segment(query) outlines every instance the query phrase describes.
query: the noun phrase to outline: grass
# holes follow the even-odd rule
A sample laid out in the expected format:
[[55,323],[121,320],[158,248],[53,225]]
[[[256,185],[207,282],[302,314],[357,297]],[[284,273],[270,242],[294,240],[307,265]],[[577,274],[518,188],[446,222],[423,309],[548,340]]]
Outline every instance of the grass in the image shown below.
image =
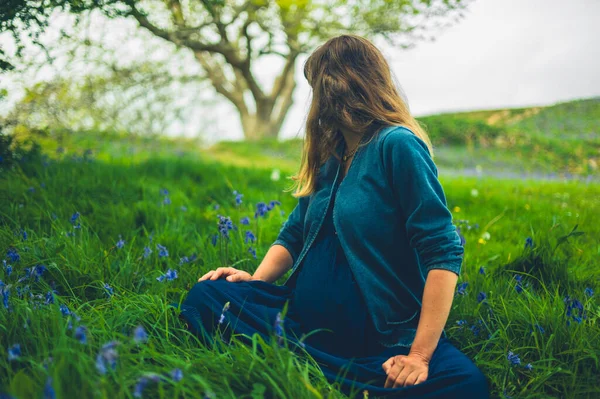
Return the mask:
[[[227,149],[199,151],[193,147],[147,140],[143,146],[136,140],[126,146],[117,139],[95,142],[89,137],[81,143],[73,136],[57,154],[58,145],[44,142],[45,158],[27,157],[12,168],[0,163],[0,258],[0,276],[9,309],[0,304],[0,390],[19,398],[39,398],[48,383],[60,398],[83,397],[132,397],[141,378],[150,378],[142,397],[171,398],[345,398],[324,376],[310,357],[298,355],[256,335],[249,346],[236,339],[229,345],[204,346],[183,327],[169,303],[181,301],[200,274],[226,264],[253,272],[295,204],[295,199],[282,190],[290,184],[284,177],[294,170],[294,149],[279,143],[271,144],[271,153],[258,152],[254,144],[231,146],[228,151],[235,160],[222,156]],[[494,398],[596,398],[600,396],[600,271],[598,267],[600,227],[596,220],[600,210],[600,185],[577,182],[551,182],[455,177],[439,173],[454,220],[465,240],[464,266],[446,330],[453,343],[475,361],[489,380]],[[118,340],[116,369],[101,375],[95,365],[101,346]],[[219,215],[230,216],[237,229],[226,247],[222,240],[212,245]],[[282,201],[263,218],[253,219],[257,202]],[[148,343],[136,343],[132,333],[139,324],[148,332]],[[155,280],[169,269],[176,269],[179,276],[171,282]],[[25,270],[39,265],[47,267],[38,281]],[[79,326],[86,326],[87,343],[83,344],[74,336]],[[8,350],[20,343],[21,355],[10,361]],[[245,229],[251,229],[258,241],[244,244]],[[271,180],[272,167],[281,167],[282,179]],[[180,382],[168,376],[175,368],[184,372]],[[509,351],[519,356],[520,364],[512,365],[508,358]],[[236,205],[233,189],[243,193],[241,206]],[[157,243],[167,248],[168,256],[160,256]],[[239,224],[243,216],[251,217],[250,226]],[[250,245],[256,251],[257,259],[248,250]],[[144,258],[145,246],[153,251]],[[528,237],[532,239],[533,246],[525,246]],[[151,379],[164,376],[158,383]]]

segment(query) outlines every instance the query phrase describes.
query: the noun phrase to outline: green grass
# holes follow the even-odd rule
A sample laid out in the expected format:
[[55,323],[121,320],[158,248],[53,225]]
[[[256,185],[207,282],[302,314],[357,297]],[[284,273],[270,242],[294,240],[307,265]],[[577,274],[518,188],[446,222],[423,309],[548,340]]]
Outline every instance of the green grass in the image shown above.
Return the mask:
[[[49,156],[41,160],[32,156],[8,168],[6,156],[0,166],[0,255],[13,269],[11,276],[0,262],[0,279],[10,291],[8,311],[0,302],[0,393],[7,392],[18,398],[40,398],[49,376],[58,398],[85,397],[132,397],[140,376],[167,375],[175,368],[183,370],[183,380],[148,384],[143,397],[188,398],[213,394],[217,398],[344,398],[334,385],[328,383],[310,357],[297,355],[273,342],[262,342],[256,335],[250,347],[235,339],[230,346],[205,347],[185,329],[168,303],[179,302],[202,273],[226,264],[253,272],[297,200],[283,190],[291,183],[284,178],[296,170],[302,142],[221,143],[203,151],[199,142],[89,133],[37,138]],[[455,223],[467,242],[460,283],[468,283],[464,295],[456,295],[446,330],[453,343],[474,360],[488,378],[495,398],[596,398],[600,396],[600,293],[599,244],[600,185],[577,182],[548,182],[457,177],[439,173]],[[483,121],[506,132],[519,126],[549,142],[547,158],[532,160],[524,143],[517,152],[461,142],[438,146],[438,164],[471,166],[484,159],[499,169],[506,164],[522,170],[569,164],[573,154],[559,148],[557,139],[571,131],[553,126],[578,126],[589,136],[583,116],[593,117],[597,104],[592,101],[532,110],[480,111],[463,115],[467,119]],[[94,365],[100,347],[113,339],[119,341],[117,369],[101,376]],[[238,228],[227,246],[211,244],[219,214],[229,216]],[[565,296],[581,301],[586,316],[580,323],[566,314]],[[282,203],[263,218],[253,219],[256,202],[274,200]],[[243,239],[246,227],[255,233],[257,258],[252,257]],[[140,324],[149,332],[149,342],[137,345],[131,333]],[[24,277],[25,269],[44,264],[47,270],[39,280]],[[178,270],[178,279],[161,283],[155,279],[170,268]],[[87,327],[88,344],[82,344],[73,336],[78,325]],[[21,358],[8,361],[8,347],[21,344]],[[509,350],[519,355],[522,365],[511,366],[507,358]],[[13,247],[21,255],[18,262],[4,256]],[[65,305],[81,319],[61,314],[60,304]],[[282,170],[281,180],[270,180],[272,167]],[[69,218],[78,211],[81,228],[75,229]],[[233,189],[243,193],[243,203],[236,207]],[[155,244],[165,245],[170,255],[160,257]],[[54,288],[54,304],[46,304],[46,294]],[[193,261],[180,264],[180,257],[198,255]],[[238,223],[246,215],[252,219],[250,227]],[[109,297],[103,284],[111,285],[115,294]],[[524,247],[527,236],[533,238],[533,248]],[[146,245],[153,249],[148,259],[143,256]],[[597,292],[591,297],[585,294],[586,287]],[[478,302],[480,291],[486,294],[486,301]],[[168,189],[169,204],[160,189]],[[569,121],[569,114],[577,115],[577,121]],[[120,248],[116,245],[120,238],[126,243]],[[524,278],[517,286],[516,273]]]

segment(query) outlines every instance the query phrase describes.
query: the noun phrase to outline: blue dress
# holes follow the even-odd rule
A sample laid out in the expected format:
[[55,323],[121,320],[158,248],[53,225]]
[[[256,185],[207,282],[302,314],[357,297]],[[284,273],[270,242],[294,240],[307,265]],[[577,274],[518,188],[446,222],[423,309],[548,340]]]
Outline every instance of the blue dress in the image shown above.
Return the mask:
[[[308,353],[318,363],[326,378],[332,383],[337,382],[342,392],[355,398],[363,397],[363,391],[368,389],[370,398],[379,396],[403,398],[489,398],[486,378],[471,361],[445,338],[441,338],[429,366],[429,376],[425,382],[409,387],[383,388],[387,377],[381,365],[392,356],[408,354],[409,348],[403,347],[386,348],[378,343],[376,331],[367,311],[365,303],[340,244],[333,224],[332,213],[338,183],[334,188],[334,193],[319,233],[300,265],[296,277],[286,286],[273,284],[258,280],[233,283],[223,279],[202,281],[194,285],[181,306],[180,317],[186,321],[189,329],[210,345],[218,335],[226,343],[234,332],[239,340],[250,342],[249,337],[256,333],[267,339],[278,334],[288,340],[290,349],[302,353]],[[286,302],[289,307],[278,324],[278,313],[282,313]],[[226,302],[230,303],[228,310],[222,311]]]

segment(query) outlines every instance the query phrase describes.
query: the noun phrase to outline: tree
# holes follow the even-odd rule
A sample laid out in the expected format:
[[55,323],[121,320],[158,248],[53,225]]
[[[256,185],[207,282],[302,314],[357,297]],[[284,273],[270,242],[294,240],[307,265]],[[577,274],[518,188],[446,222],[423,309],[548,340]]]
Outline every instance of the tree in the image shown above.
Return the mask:
[[[47,21],[49,9],[61,9],[75,14],[98,9],[110,18],[132,18],[144,29],[164,40],[191,52],[202,67],[213,88],[236,107],[246,139],[257,139],[263,137],[276,137],[293,102],[293,94],[296,84],[294,73],[296,62],[300,55],[309,52],[313,47],[332,36],[346,32],[350,32],[372,38],[381,37],[394,46],[405,48],[424,38],[429,30],[451,21],[452,16],[462,16],[460,12],[467,5],[460,0],[211,0],[188,1],[183,0],[5,0],[16,5],[12,12],[0,9],[0,28],[8,29],[16,35],[18,30],[37,28],[43,29]],[[273,81],[272,89],[267,92],[260,85],[253,71],[256,60],[267,56],[275,56],[283,58],[283,66]]]

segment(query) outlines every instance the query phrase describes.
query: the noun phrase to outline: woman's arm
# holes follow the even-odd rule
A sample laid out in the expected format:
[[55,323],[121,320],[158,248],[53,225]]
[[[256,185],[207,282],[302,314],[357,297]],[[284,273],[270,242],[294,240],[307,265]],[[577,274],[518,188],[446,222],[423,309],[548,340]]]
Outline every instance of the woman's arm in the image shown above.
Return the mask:
[[262,280],[271,283],[275,281],[291,268],[293,264],[293,259],[291,253],[285,248],[287,247],[277,244],[273,244],[264,257],[259,266],[254,273],[252,277],[256,280]]
[[431,269],[427,276],[422,301],[422,308],[416,335],[410,350],[409,356],[413,355],[418,356],[429,363],[433,353],[436,348],[442,332],[448,318],[452,303],[458,275],[456,273],[442,269]]

